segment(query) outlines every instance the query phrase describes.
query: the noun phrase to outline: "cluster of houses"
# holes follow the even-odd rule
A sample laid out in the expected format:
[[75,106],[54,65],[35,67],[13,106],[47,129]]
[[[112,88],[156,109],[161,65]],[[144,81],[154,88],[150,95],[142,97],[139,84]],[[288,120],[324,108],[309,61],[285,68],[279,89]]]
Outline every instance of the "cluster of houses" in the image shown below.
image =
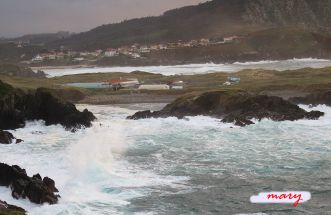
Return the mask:
[[216,45],[230,43],[232,43],[239,40],[241,38],[237,36],[229,36],[231,37],[213,38],[212,39],[204,38],[196,40],[184,41],[180,40],[176,42],[160,43],[159,44],[147,45],[134,44],[131,46],[125,46],[118,48],[108,48],[104,53],[104,57],[113,57],[121,55],[125,55],[130,56],[134,58],[140,58],[145,53],[149,53],[153,51],[161,50],[174,49],[185,48],[196,47]]
[[[93,83],[72,83],[64,84],[67,86],[84,88],[99,89],[99,88],[108,89],[115,91],[123,90],[124,89],[129,90],[142,91],[146,90],[147,91],[151,91],[174,90],[183,90],[186,85],[187,87],[187,84],[180,80],[178,80],[166,83],[147,82],[141,81],[141,82],[136,78],[117,78],[119,79],[114,79],[106,81]],[[239,84],[241,80],[240,77],[229,76],[226,81],[226,82],[223,83],[224,86],[228,86],[235,85]]]
[[68,59],[73,61],[77,61],[92,60],[102,56],[103,52],[102,50],[96,50],[91,52],[83,51],[85,52],[69,51],[57,51],[53,50],[53,51],[36,55],[36,56],[31,59],[31,62],[39,62],[53,60],[61,60]]
[[185,41],[170,42],[166,43],[165,42],[157,44],[148,45],[134,44],[130,46],[125,46],[117,48],[109,48],[105,50],[86,51],[80,52],[64,50],[64,47],[61,47],[59,51],[53,51],[46,53],[36,55],[31,61],[32,63],[37,62],[41,62],[51,60],[61,60],[68,59],[77,62],[89,60],[95,60],[99,58],[108,58],[123,55],[133,58],[140,58],[144,56],[144,54],[159,50],[175,49],[184,48],[196,47],[217,45],[222,44],[232,43],[239,40],[241,38],[237,36],[228,36],[230,37],[213,38],[209,39],[207,38],[203,38],[195,40]]

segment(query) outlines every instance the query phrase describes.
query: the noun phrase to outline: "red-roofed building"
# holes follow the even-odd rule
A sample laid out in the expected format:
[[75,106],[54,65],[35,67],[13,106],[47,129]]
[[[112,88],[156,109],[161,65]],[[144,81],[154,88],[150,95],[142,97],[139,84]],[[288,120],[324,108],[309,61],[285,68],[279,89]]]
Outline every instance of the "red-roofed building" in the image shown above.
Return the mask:
[[104,85],[108,85],[114,89],[114,90],[118,90],[122,88],[133,88],[140,84],[138,80],[139,79],[134,78],[130,78],[126,79],[121,78],[119,79],[114,79],[104,82],[103,86]]

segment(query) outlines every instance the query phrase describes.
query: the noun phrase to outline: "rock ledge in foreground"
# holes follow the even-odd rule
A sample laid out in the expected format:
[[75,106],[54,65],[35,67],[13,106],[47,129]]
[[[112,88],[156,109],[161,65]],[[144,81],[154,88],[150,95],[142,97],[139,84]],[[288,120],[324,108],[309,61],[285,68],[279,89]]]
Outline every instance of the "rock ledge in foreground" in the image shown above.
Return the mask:
[[43,178],[38,174],[34,175],[33,177],[29,177],[26,173],[26,171],[18,166],[14,165],[15,166],[10,166],[6,164],[0,163],[0,186],[10,187],[12,191],[13,198],[17,199],[24,198],[22,199],[28,198],[32,202],[38,204],[48,203],[51,204],[56,204],[60,195],[56,194],[58,191],[53,180],[47,177]]
[[22,208],[12,205],[8,204],[7,202],[3,201],[0,200],[0,214],[3,215],[26,215],[26,211]]
[[6,130],[10,130],[24,127],[27,120],[44,120],[46,125],[60,124],[69,130],[75,130],[84,127],[90,127],[95,119],[94,115],[86,109],[82,112],[76,109],[75,105],[65,101],[53,94],[51,90],[44,88],[39,88],[36,90],[28,92],[24,92],[0,81],[0,129]]

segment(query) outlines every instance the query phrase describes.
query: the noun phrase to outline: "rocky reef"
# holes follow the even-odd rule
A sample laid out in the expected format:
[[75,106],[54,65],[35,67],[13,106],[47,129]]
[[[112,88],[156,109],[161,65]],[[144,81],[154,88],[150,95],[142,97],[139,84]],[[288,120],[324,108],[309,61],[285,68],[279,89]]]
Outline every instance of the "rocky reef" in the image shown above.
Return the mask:
[[18,166],[10,166],[6,164],[0,163],[0,186],[10,187],[12,191],[13,198],[17,199],[24,198],[28,198],[32,202],[38,204],[48,203],[51,204],[56,204],[60,196],[56,194],[58,191],[53,180],[47,177],[42,178],[39,174],[34,175],[33,177],[29,177],[24,169],[23,169]]
[[19,143],[23,141],[20,139],[16,139],[10,132],[6,131],[0,130],[0,144],[4,144]]
[[0,81],[0,129],[7,130],[20,128],[25,126],[25,121],[30,120],[44,120],[46,125],[60,124],[69,130],[75,130],[84,127],[90,127],[92,122],[95,118],[93,114],[86,109],[82,112],[77,110],[74,104],[65,101],[54,95],[51,91],[45,88],[41,88],[28,92],[24,92]]
[[7,202],[3,201],[0,200],[0,214],[3,215],[25,215],[26,213],[26,211],[22,208],[12,205],[8,204]]
[[267,118],[276,121],[284,121],[286,120],[293,121],[305,118],[315,120],[324,115],[324,113],[317,111],[308,112],[302,109],[298,106],[290,102],[278,97],[252,94],[245,92],[236,92],[219,91],[215,92],[208,92],[197,96],[193,95],[180,98],[168,105],[160,111],[150,112],[152,111],[144,111],[138,112],[127,118],[135,120],[147,118],[159,118],[172,117],[183,118],[186,116],[193,116],[202,115],[214,117],[222,119],[222,122],[229,123],[234,123],[235,125],[242,126],[253,124],[253,119],[260,120]]

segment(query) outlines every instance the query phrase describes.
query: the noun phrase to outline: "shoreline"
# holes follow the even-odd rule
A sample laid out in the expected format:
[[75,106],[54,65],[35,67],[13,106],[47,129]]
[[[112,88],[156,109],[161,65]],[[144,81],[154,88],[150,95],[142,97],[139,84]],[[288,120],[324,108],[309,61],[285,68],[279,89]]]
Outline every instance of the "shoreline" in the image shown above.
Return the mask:
[[95,65],[68,65],[64,66],[43,66],[29,67],[33,70],[48,70],[65,69],[80,69],[93,68],[98,67],[102,68],[102,67]]
[[156,74],[166,76],[185,76],[206,74],[213,73],[224,73],[229,74],[249,70],[260,70],[281,72],[298,70],[307,68],[316,69],[331,67],[331,60],[308,58],[310,59],[289,59],[282,61],[272,61],[240,62],[235,62],[231,64],[217,64],[213,63],[197,64],[174,65],[170,66],[161,65],[153,66],[133,67],[135,66],[122,66],[102,67],[94,65],[61,66],[39,67],[32,67],[33,71],[41,70],[45,72],[48,78],[68,76],[83,75],[91,74],[98,75],[98,74],[103,75],[115,73],[123,73],[123,75],[135,75],[131,72],[137,71],[141,71],[147,74]]
[[240,65],[242,66],[252,64],[262,64],[275,63],[284,61],[318,61],[322,62],[331,61],[331,59],[323,58],[319,58],[309,57],[307,58],[299,58],[277,59],[262,59],[258,60],[242,61],[219,62],[198,62],[184,63],[164,64],[159,65],[161,64],[156,65],[152,64],[140,65],[139,66],[135,65],[103,65],[91,64],[69,65],[63,65],[55,66],[57,65],[51,66],[31,66],[29,67],[33,70],[46,70],[67,69],[78,69],[99,68],[107,68],[128,67],[133,67],[137,68],[148,67],[171,67],[175,66],[196,65]]

